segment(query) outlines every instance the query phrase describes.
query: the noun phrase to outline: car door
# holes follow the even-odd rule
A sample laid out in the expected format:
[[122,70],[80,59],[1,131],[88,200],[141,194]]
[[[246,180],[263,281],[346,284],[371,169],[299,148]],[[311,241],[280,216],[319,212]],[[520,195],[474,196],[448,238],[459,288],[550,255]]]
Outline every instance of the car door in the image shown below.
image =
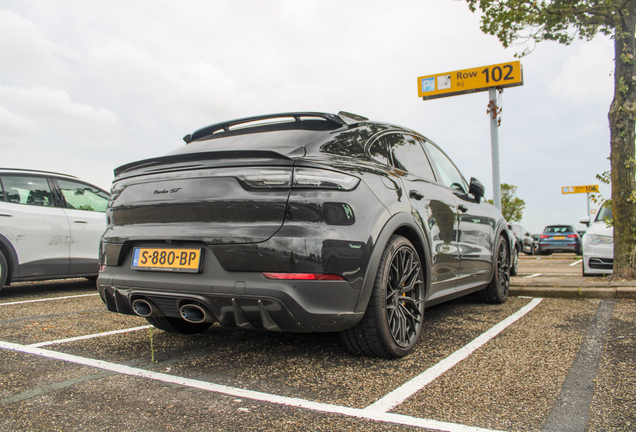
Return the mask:
[[104,191],[93,186],[82,182],[57,178],[55,180],[67,207],[64,211],[68,218],[70,227],[71,242],[70,247],[70,274],[98,274],[98,255],[100,239],[107,227],[106,223],[105,212],[108,202],[109,194]]
[[69,223],[65,213],[53,192],[51,181],[46,176],[30,175],[6,174],[1,177],[4,192],[4,199],[0,201],[0,234],[14,247],[18,260],[18,271],[17,278],[44,278],[48,276],[66,275],[69,268],[69,255],[71,239]]
[[390,150],[395,171],[404,184],[405,192],[414,212],[420,220],[424,230],[428,232],[431,242],[431,287],[428,301],[454,293],[459,267],[459,250],[457,242],[457,229],[456,204],[454,196],[451,190],[437,184],[432,168],[422,147],[420,139],[416,136],[402,133],[390,133],[382,137]]
[[487,206],[475,201],[474,197],[468,194],[469,188],[463,176],[447,155],[432,142],[426,141],[425,147],[438,176],[441,181],[454,195],[457,203],[458,215],[458,240],[460,260],[458,277],[456,289],[459,291],[488,283],[490,279],[493,259],[493,250],[494,232],[496,221],[491,218]]

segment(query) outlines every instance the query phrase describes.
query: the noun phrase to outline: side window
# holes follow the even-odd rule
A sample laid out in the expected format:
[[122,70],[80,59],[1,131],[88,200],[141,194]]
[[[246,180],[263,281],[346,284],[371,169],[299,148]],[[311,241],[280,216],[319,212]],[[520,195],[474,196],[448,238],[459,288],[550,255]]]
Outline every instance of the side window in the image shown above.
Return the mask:
[[444,185],[465,193],[467,193],[468,188],[461,174],[449,158],[435,145],[427,141],[425,144],[427,150],[441,177],[441,181]]
[[101,212],[105,212],[109,198],[108,194],[96,188],[86,184],[73,181],[57,179],[63,195],[69,208],[74,209]]
[[375,141],[369,148],[369,152],[370,156],[379,162],[387,165],[391,165],[388,148],[386,144],[386,141],[381,138]]
[[427,180],[435,181],[435,179],[431,166],[419,140],[414,136],[395,133],[384,136],[382,139],[385,139],[393,155],[393,163],[395,167],[403,171],[410,173]]
[[13,203],[41,206],[54,206],[53,198],[47,178],[42,177],[18,176],[8,175],[2,177],[2,181],[6,194],[6,201]]

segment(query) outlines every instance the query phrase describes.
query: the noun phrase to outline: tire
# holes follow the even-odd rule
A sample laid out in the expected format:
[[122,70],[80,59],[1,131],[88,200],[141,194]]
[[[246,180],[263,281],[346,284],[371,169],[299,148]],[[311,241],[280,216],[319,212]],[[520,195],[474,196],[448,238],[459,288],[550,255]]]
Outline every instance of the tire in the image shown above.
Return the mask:
[[516,247],[513,249],[512,264],[510,268],[510,275],[515,277],[518,273],[518,268],[519,252]]
[[533,241],[530,246],[530,251],[527,253],[523,252],[527,255],[532,256],[535,254],[535,245]]
[[213,323],[190,323],[180,318],[164,317],[146,317],[146,320],[155,327],[168,332],[183,334],[194,334],[203,332],[209,328]]
[[500,236],[497,242],[496,252],[493,260],[494,270],[492,279],[488,286],[479,292],[483,302],[490,304],[500,304],[505,302],[508,296],[510,285],[510,267],[508,249],[508,245],[504,237]]
[[387,358],[397,358],[405,356],[412,351],[419,340],[423,324],[425,291],[424,274],[419,255],[410,241],[401,236],[393,235],[386,246],[382,256],[367,309],[361,321],[351,329],[341,332],[342,340],[349,351],[353,354]]
[[8,277],[8,264],[6,259],[1,250],[0,253],[0,291],[7,281]]

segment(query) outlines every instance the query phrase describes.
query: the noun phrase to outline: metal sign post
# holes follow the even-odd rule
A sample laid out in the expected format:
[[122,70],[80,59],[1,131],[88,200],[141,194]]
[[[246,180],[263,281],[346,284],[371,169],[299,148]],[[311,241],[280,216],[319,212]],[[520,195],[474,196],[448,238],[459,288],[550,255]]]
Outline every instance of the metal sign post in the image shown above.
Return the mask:
[[498,135],[498,124],[497,115],[498,111],[496,93],[496,88],[489,88],[489,95],[490,101],[489,106],[491,111],[490,114],[491,151],[492,155],[492,168],[493,190],[493,204],[501,211],[501,199],[500,176],[499,142]]

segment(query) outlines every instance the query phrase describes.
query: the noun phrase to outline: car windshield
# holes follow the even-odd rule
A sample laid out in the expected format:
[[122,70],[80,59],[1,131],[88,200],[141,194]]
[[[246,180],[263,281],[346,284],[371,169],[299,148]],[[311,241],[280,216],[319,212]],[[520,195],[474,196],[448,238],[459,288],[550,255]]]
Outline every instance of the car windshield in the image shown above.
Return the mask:
[[545,228],[544,233],[561,233],[574,232],[574,229],[570,226],[549,226]]
[[612,221],[612,209],[604,204],[599,210],[596,218],[595,221],[600,222],[608,222]]

